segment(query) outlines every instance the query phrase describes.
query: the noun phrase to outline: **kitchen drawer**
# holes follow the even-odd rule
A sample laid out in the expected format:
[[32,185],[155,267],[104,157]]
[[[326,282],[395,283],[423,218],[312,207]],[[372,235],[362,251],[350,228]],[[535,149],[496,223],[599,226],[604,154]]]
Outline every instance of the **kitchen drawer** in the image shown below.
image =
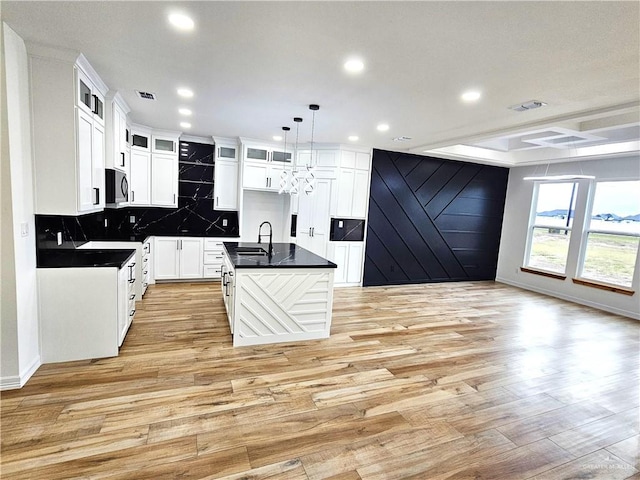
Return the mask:
[[217,250],[219,251],[205,251],[204,254],[204,266],[208,265],[221,264],[222,262],[223,255],[221,250]]
[[221,264],[219,265],[205,265],[204,268],[204,277],[207,278],[220,278],[222,265]]
[[212,250],[218,250],[222,251],[223,247],[223,241],[213,238],[205,238],[204,241],[204,249],[205,251]]

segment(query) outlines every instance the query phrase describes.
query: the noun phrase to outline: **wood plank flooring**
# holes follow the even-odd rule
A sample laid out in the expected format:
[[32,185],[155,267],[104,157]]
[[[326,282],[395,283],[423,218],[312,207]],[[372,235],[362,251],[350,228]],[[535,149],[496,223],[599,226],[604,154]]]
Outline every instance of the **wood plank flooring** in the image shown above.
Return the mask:
[[1,443],[0,476],[3,480],[24,479],[253,479],[359,480],[426,479],[640,479],[639,379],[640,322],[491,282],[336,289],[331,339],[233,349],[218,283],[168,284],[151,286],[117,358],[43,365],[23,389],[1,393]]

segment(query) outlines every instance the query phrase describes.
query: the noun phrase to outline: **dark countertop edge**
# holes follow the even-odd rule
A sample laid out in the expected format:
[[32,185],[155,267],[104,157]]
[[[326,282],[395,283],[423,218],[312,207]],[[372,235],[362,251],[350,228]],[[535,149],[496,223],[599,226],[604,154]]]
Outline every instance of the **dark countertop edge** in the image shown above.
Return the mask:
[[90,242],[138,242],[143,243],[151,237],[180,237],[203,238],[205,239],[210,238],[216,238],[224,241],[228,239],[232,241],[237,240],[241,237],[237,236],[227,236],[205,235],[197,235],[189,233],[168,233],[166,234],[153,234],[131,235],[127,237],[119,238],[110,237],[108,238],[92,238],[88,240],[77,241],[76,244],[81,245]]
[[[278,254],[277,250],[278,246],[290,249],[292,247],[297,252],[299,251],[308,257],[297,263],[256,264],[237,263],[241,261],[247,262],[251,261],[250,256],[240,256],[233,253],[233,248],[238,246],[245,247],[268,247],[265,243],[260,244],[251,242],[223,242],[224,248],[235,269],[301,269],[305,268],[316,269],[330,269],[337,268],[336,264],[297,245],[292,243],[274,243],[275,257],[275,262],[286,261],[288,255]],[[267,259],[266,255],[253,257],[256,262]]]
[[[37,259],[36,268],[115,268],[122,269],[136,253],[136,249],[54,249],[46,251],[40,253]],[[91,254],[106,257],[98,264],[95,262],[80,262],[79,259],[83,257],[90,257]],[[55,264],[47,265],[42,263],[40,254],[46,257],[58,257],[59,261]],[[90,258],[85,259],[90,261]]]

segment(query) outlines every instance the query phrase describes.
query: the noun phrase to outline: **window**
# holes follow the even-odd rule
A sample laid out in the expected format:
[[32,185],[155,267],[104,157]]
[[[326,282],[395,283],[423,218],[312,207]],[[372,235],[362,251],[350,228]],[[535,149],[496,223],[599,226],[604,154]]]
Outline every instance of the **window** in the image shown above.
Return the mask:
[[585,241],[584,253],[580,277],[604,283],[626,287],[631,287],[640,239],[640,181],[597,182],[587,231],[585,233]]
[[565,182],[563,183],[540,183],[536,185],[536,204],[531,216],[527,251],[525,265],[530,268],[561,274],[565,273],[567,259],[578,186],[577,182]]

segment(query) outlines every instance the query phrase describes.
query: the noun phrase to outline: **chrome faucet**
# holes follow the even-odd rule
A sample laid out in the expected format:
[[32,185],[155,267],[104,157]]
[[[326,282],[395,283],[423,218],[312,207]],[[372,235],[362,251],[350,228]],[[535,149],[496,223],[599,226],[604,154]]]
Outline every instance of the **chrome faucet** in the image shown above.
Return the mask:
[[270,222],[269,221],[265,221],[260,224],[258,235],[258,243],[261,243],[261,239],[262,237],[261,232],[263,225],[267,224],[269,227],[269,239],[268,254],[269,256],[273,255],[272,231],[272,226]]

